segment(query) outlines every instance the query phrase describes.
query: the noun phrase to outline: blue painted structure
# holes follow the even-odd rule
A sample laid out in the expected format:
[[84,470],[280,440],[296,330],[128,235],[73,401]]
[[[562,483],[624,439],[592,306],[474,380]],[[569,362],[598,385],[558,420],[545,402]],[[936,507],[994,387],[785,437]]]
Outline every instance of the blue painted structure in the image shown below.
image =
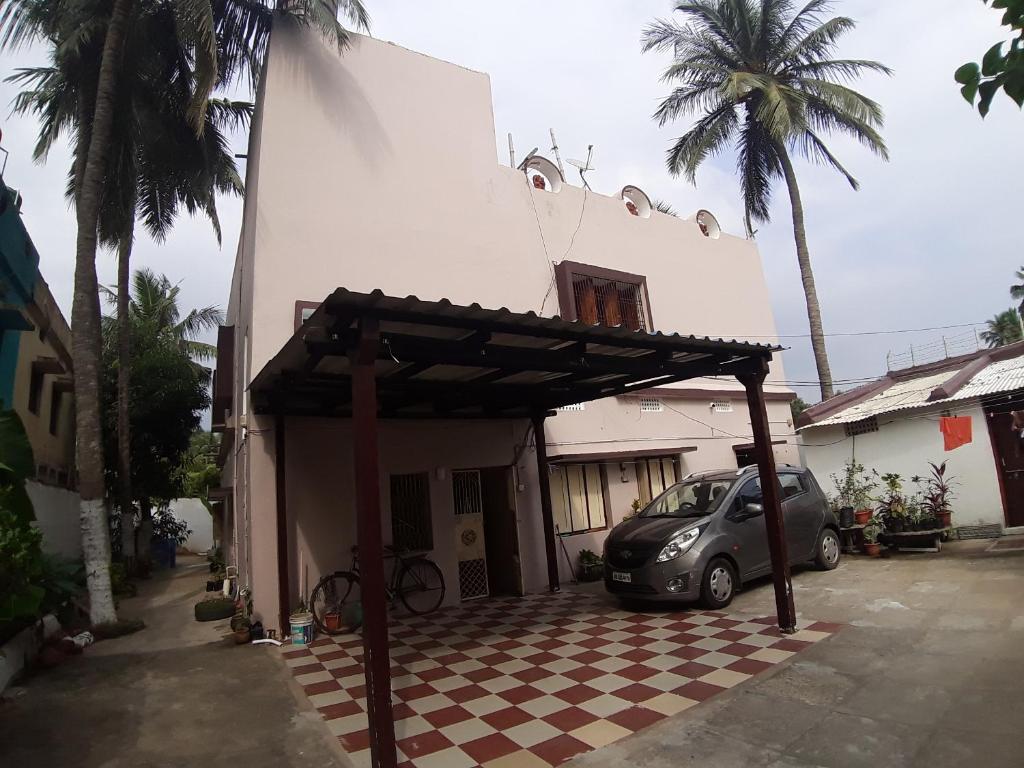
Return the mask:
[[17,192],[9,187],[0,178],[0,407],[10,407],[13,397],[14,378],[18,360],[20,339],[23,332],[34,327],[22,311],[33,299],[36,284],[39,278],[39,255],[20,216],[20,198]]

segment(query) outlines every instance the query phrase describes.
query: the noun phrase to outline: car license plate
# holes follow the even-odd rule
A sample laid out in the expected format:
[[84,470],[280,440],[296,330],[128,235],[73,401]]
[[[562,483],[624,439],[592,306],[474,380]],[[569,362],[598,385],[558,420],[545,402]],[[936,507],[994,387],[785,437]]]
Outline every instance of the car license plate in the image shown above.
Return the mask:
[[616,572],[612,572],[612,580],[615,581],[627,583],[631,583],[631,573]]

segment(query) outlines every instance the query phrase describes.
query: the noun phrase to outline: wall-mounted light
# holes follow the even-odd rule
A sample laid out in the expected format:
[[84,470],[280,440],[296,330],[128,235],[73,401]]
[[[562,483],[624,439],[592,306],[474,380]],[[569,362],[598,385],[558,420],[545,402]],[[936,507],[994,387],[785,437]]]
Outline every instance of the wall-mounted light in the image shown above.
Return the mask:
[[436,467],[434,471],[435,479],[440,482],[442,482],[446,480],[448,476],[448,471],[446,467]]

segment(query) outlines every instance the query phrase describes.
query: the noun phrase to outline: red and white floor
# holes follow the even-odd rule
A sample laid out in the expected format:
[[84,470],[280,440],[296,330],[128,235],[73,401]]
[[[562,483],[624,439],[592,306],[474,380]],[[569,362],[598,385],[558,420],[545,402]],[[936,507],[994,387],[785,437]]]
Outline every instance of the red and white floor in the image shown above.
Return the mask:
[[[642,613],[623,611],[590,594],[567,592],[476,602],[423,617],[393,617],[391,627],[391,670],[396,734],[400,765],[418,768],[546,768],[625,737],[664,718],[683,711],[779,663],[838,629],[838,625],[813,623],[790,637],[779,634],[773,617],[751,617],[697,610]],[[285,662],[357,766],[370,765],[361,636],[347,635],[317,639],[309,648],[282,647]]]

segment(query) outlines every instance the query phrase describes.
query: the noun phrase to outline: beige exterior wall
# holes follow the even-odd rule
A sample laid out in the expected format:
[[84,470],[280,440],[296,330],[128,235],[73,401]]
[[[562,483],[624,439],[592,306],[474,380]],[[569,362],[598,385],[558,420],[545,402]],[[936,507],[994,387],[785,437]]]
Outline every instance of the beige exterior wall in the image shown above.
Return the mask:
[[[244,387],[294,332],[295,301],[322,301],[335,287],[436,299],[552,315],[559,312],[553,265],[565,259],[646,276],[654,329],[728,338],[774,334],[775,327],[756,244],[736,236],[704,237],[694,222],[655,213],[647,220],[630,215],[621,200],[566,184],[558,193],[535,190],[522,172],[497,164],[489,77],[382,42],[357,36],[343,59],[313,37],[286,28],[275,32],[249,147],[245,212],[228,316],[236,329],[236,420],[243,409]],[[667,453],[697,446],[683,458],[684,471],[736,465],[731,445],[751,441],[745,404],[737,395],[733,414],[711,414],[708,399],[672,399],[672,409],[640,416],[633,398],[610,399],[549,419],[549,453],[570,454],[663,447]],[[289,512],[300,526],[292,545],[295,590],[321,572],[347,564],[348,518],[327,511],[346,507],[348,464],[342,425],[296,426],[307,438],[289,436]],[[255,430],[250,416],[248,438],[241,428],[226,474],[235,487],[237,560],[252,558],[251,576],[257,607],[268,613],[276,603],[272,428]],[[423,464],[456,463],[464,446],[454,442],[462,427],[396,424],[387,426],[389,438],[416,449],[407,456]],[[534,482],[518,493],[525,586],[539,587],[545,567]],[[464,428],[479,449],[488,444],[507,455],[525,425]],[[787,402],[770,402],[769,415],[776,438],[793,439]],[[636,493],[620,481],[608,491],[615,521],[624,514]],[[700,380],[684,386],[740,392],[736,381]],[[402,454],[382,442],[382,472],[403,464]],[[599,549],[603,533],[571,537],[572,548]],[[309,476],[296,455],[306,449],[315,471]],[[775,359],[770,379],[783,381],[781,360]],[[796,455],[783,448],[779,459],[796,462]]]
[[[14,379],[12,407],[20,416],[32,446],[40,482],[55,485],[58,472],[65,480],[60,484],[68,486],[74,469],[74,443],[73,392],[65,392],[60,400],[55,435],[50,432],[53,387],[58,378],[70,379],[71,362],[69,354],[71,346],[70,330],[44,280],[40,277],[36,281],[33,304],[25,312],[36,329],[21,332],[18,349],[18,362]],[[48,374],[43,377],[36,413],[29,410],[32,373],[32,362],[42,358],[54,358],[61,362],[68,373],[60,375]]]

